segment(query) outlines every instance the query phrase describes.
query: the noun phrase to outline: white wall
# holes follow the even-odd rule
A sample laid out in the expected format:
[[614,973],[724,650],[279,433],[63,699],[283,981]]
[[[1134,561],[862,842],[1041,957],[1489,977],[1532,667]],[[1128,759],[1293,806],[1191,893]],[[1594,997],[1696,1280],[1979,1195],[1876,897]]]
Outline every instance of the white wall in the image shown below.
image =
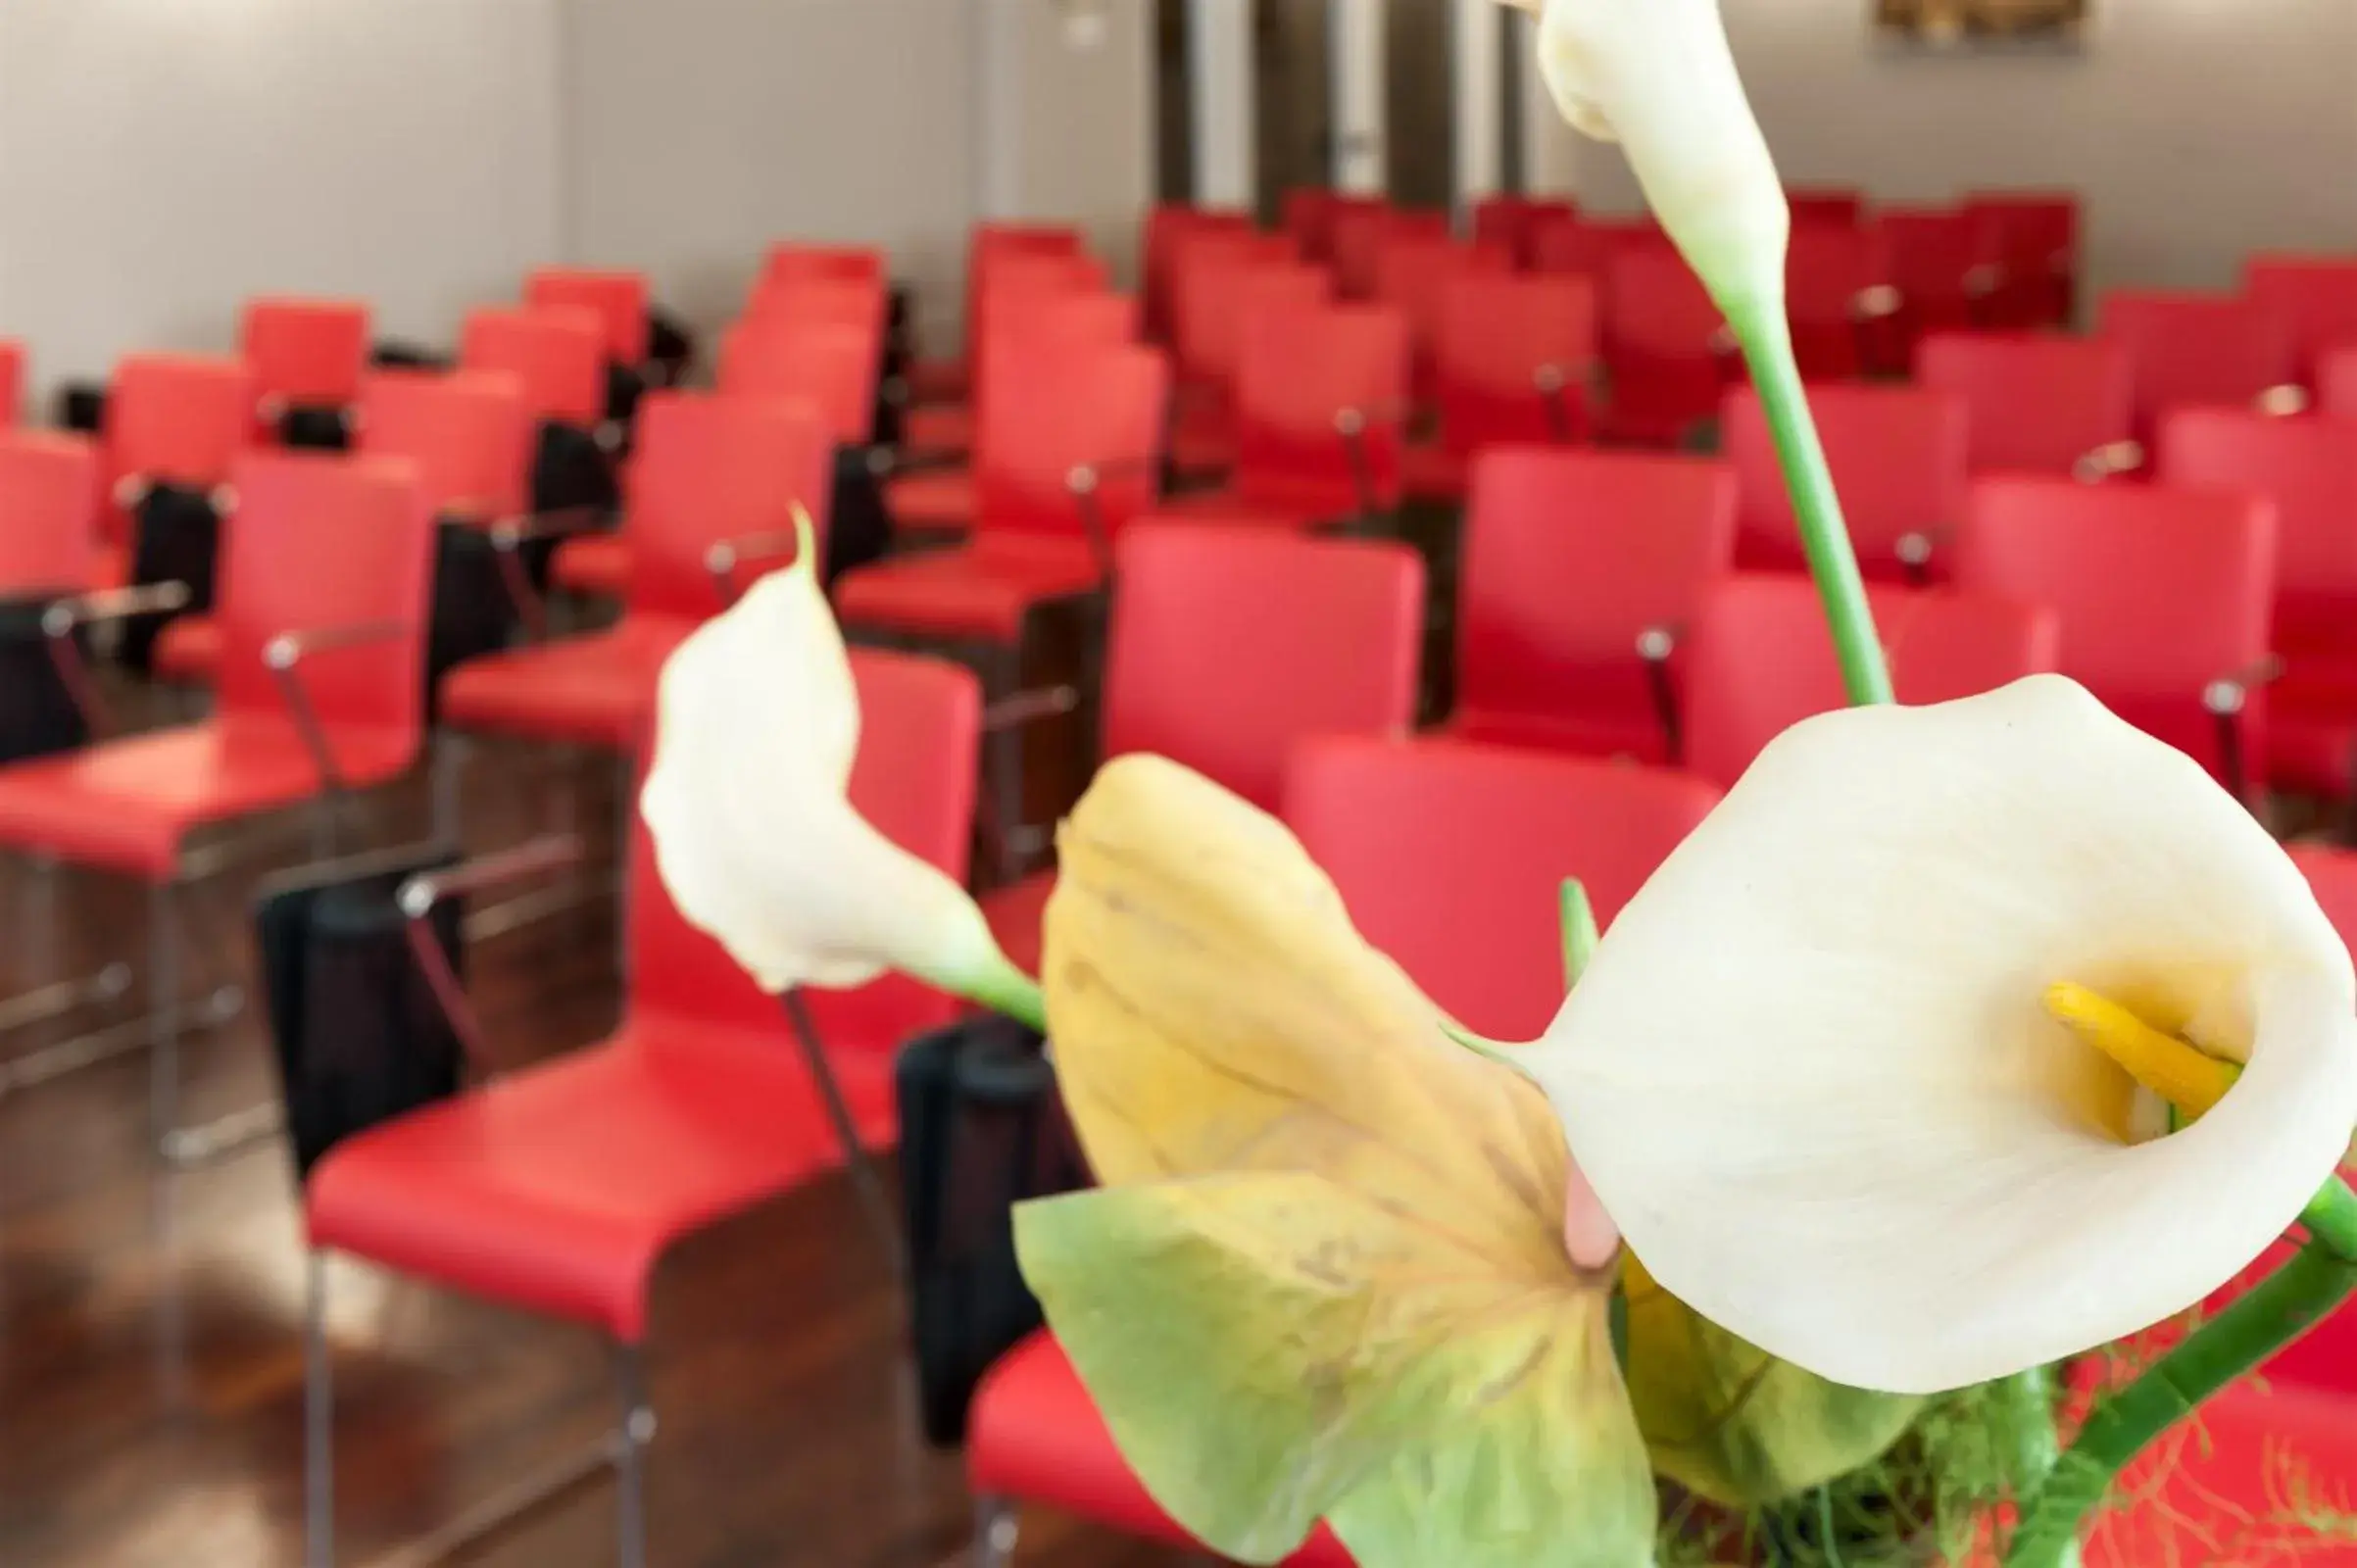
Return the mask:
[[[2264,247],[2357,247],[2357,0],[2096,0],[2097,30],[2083,54],[1915,55],[1892,52],[1870,38],[1867,0],[1722,0],[1739,62],[1787,179],[1859,184],[1881,198],[1940,200],[1973,184],[2075,187],[2087,198],[2087,266],[2096,287],[2125,282],[2229,286],[2243,253]],[[1633,204],[1635,189],[1616,151],[1584,143],[1571,153],[1578,192],[1606,207]]]
[[228,348],[240,300],[268,290],[354,294],[375,302],[383,331],[443,339],[466,303],[512,291],[521,270],[558,251],[558,82],[548,39],[556,0],[0,0],[0,331],[29,339],[39,379],[102,374],[129,347]]

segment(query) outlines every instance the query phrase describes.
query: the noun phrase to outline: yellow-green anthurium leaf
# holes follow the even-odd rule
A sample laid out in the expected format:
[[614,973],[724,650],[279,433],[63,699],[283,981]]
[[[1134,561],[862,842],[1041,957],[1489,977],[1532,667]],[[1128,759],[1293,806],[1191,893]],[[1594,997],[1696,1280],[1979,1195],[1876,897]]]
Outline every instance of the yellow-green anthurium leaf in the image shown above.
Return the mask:
[[1334,890],[1281,824],[1203,779],[1158,758],[1108,763],[1063,830],[1058,887],[1048,907],[1043,981],[1062,1094],[1105,1190],[1025,1206],[1016,1218],[1024,1273],[1132,1468],[1170,1515],[1213,1549],[1252,1563],[1281,1559],[1322,1516],[1367,1568],[1645,1567],[1652,1555],[1656,1510],[1647,1463],[1608,1343],[1609,1269],[1575,1268],[1562,1241],[1570,1161],[1548,1102],[1518,1071],[1456,1046],[1438,1009],[1352,930]]
[[1901,1437],[1922,1409],[1924,1398],[1858,1390],[1837,1385],[1769,1354],[1709,1322],[1654,1282],[1632,1255],[1624,1261],[1629,1349],[1627,1384],[1654,1469],[1699,1496],[1735,1508],[1762,1507],[1824,1485],[1879,1458]]

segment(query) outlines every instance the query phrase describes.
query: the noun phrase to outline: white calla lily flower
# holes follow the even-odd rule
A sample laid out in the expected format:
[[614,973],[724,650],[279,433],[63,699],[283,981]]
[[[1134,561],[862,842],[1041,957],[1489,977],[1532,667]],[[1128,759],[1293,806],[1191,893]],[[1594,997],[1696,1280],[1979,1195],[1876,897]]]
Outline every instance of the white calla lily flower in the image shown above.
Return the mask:
[[[2357,1122],[2357,988],[2348,955],[2297,868],[2246,810],[2184,756],[2130,727],[2066,679],[2041,675],[1982,697],[1924,709],[1859,709],[1815,717],[1782,736],[1615,920],[1545,1040],[1516,1056],[1550,1095],[1579,1164],[1652,1277],[1709,1320],[1834,1382],[1905,1394],[1938,1392],[2009,1375],[2116,1340],[2194,1304],[2260,1255],[2334,1172]],[[2130,1076],[2071,1026],[2104,1011],[2234,1084],[2192,1123],[2173,1133]]]
[[847,793],[860,726],[857,691],[842,636],[817,582],[810,521],[798,514],[799,552],[793,566],[761,577],[729,610],[704,624],[669,658],[661,676],[656,750],[640,802],[664,885],[686,920],[720,942],[765,990],[857,986],[896,968],[958,992],[1004,961],[972,898],[939,869],[889,841],[854,809]]
[[1539,71],[1564,119],[1590,137],[1620,141],[1655,214],[1724,310],[1743,302],[1781,302],[1791,217],[1779,176],[1732,58],[1717,0],[1511,0],[1539,16]]

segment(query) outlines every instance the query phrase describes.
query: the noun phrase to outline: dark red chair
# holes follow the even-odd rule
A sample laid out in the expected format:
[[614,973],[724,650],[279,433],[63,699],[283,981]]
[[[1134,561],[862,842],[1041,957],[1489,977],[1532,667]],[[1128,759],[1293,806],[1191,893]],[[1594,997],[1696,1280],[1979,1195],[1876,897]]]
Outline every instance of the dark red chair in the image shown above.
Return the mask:
[[[1465,745],[1335,737],[1299,746],[1285,794],[1285,815],[1334,880],[1352,916],[1373,943],[1399,960],[1412,980],[1473,1027],[1522,1039],[1540,1033],[1564,995],[1558,915],[1561,879],[1580,877],[1605,919],[1711,807],[1716,792],[1677,775]],[[966,1457],[978,1527],[974,1560],[982,1568],[1008,1568],[1016,1542],[1015,1501],[1038,1502],[1140,1538],[1181,1547],[1196,1545],[1153,1500],[1124,1461],[1053,1334],[1041,1331],[1003,1358],[977,1390],[968,1424]],[[1352,1559],[1323,1527],[1286,1561],[1287,1568],[1348,1568]]]
[[2072,320],[2076,304],[2081,204],[2076,194],[1994,189],[1967,194],[1963,210],[1972,224],[1979,263],[1993,270],[1993,286],[1984,306],[1984,320],[1994,327],[2029,330],[2066,327]]
[[1203,208],[1181,203],[1161,203],[1150,210],[1144,233],[1142,298],[1146,332],[1153,341],[1169,342],[1174,328],[1176,290],[1183,253],[1196,237],[1208,234],[1251,234],[1253,229],[1253,219],[1245,212]]
[[2088,486],[2066,480],[2007,477],[1975,481],[1951,567],[1957,586],[2055,609],[2061,621],[2061,671],[2076,678],[2118,714],[2200,760],[2228,787],[2240,793],[2267,755],[2264,705],[2278,532],[2274,505],[2261,496],[2151,486]]
[[2245,267],[2245,293],[2252,301],[2277,314],[2289,329],[2298,369],[2303,379],[2312,379],[2320,357],[2341,344],[2357,341],[2357,259],[2263,253],[2250,258]]
[[101,566],[101,581],[118,584],[130,581],[135,513],[150,490],[160,483],[207,493],[226,483],[233,465],[252,442],[256,402],[250,370],[239,361],[169,354],[127,356],[118,365],[108,397],[101,439],[111,502],[105,530],[110,552]]
[[1483,449],[1507,444],[1573,444],[1590,434],[1589,393],[1597,373],[1597,310],[1595,284],[1585,277],[1480,274],[1454,279],[1443,294],[1434,349],[1438,440],[1409,447],[1404,455],[1404,483],[1411,497],[1450,502],[1463,500],[1472,461]]
[[463,369],[503,372],[515,377],[534,420],[567,423],[586,429],[597,429],[606,414],[606,357],[610,329],[597,314],[577,307],[483,308],[469,313],[462,329],[459,365]]
[[368,304],[359,301],[273,297],[250,300],[242,313],[239,353],[251,370],[258,415],[264,425],[273,427],[292,409],[343,410],[356,402],[368,360],[371,317]]
[[1295,187],[1286,190],[1280,200],[1280,229],[1292,238],[1303,259],[1324,265],[1332,259],[1332,223],[1335,213],[1346,203],[1353,199],[1323,187]]
[[[450,672],[440,688],[440,719],[451,729],[631,754],[647,739],[661,665],[697,624],[727,606],[750,579],[792,556],[797,506],[812,516],[821,548],[831,488],[831,444],[814,415],[797,406],[675,392],[651,394],[640,409],[639,441],[622,526],[630,554],[622,616],[606,630],[549,640],[470,660]],[[554,517],[498,525],[492,539],[512,564],[508,576],[536,637],[547,627],[516,554],[525,543],[578,529],[577,518]],[[462,749],[444,748],[444,763],[456,767]]]
[[[1300,738],[1320,733],[1404,735],[1414,718],[1423,636],[1424,573],[1416,552],[1398,543],[1305,538],[1253,527],[1163,523],[1148,515],[1125,536],[1117,552],[1118,590],[1109,629],[1104,703],[1105,756],[1151,752],[1178,760],[1269,810],[1279,805],[1287,757]],[[1056,878],[1048,871],[986,896],[983,906],[1003,948],[1028,973],[1038,969],[1041,917]]]
[[1797,362],[1803,377],[1811,381],[1855,379],[1890,352],[1878,336],[1897,312],[1899,299],[1881,233],[1859,225],[1853,212],[1848,219],[1801,220],[1796,213],[1787,260],[1787,309]]
[[[306,1509],[312,1562],[330,1562],[333,1550],[332,1367],[325,1332],[327,1256],[339,1252],[508,1305],[592,1327],[614,1341],[621,1395],[621,1429],[597,1450],[553,1473],[573,1479],[611,1465],[618,1475],[618,1560],[646,1563],[640,1451],[654,1431],[641,1369],[651,1276],[673,1242],[754,1207],[845,1161],[845,1132],[869,1149],[895,1142],[892,1057],[906,1038],[950,1023],[957,1004],[897,976],[845,993],[808,992],[786,1001],[763,995],[714,941],[691,928],[666,898],[645,830],[633,832],[628,919],[630,987],[619,1027],[602,1043],[481,1085],[360,1133],[329,1150],[311,1171],[304,1196],[309,1248]],[[964,878],[980,698],[968,673],[935,661],[859,650],[850,656],[863,718],[849,799],[881,833],[957,880]],[[429,916],[434,903],[548,863],[525,854],[411,882],[404,906]],[[437,965],[438,994],[459,994],[431,937],[411,946]],[[816,1069],[836,1082],[849,1126],[830,1117]],[[461,1002],[459,1035],[475,1050],[483,1035]],[[524,1491],[546,1496],[554,1481]]]
[[1677,250],[1665,240],[1625,239],[1613,243],[1606,261],[1603,299],[1602,349],[1610,399],[1598,421],[1606,439],[1643,445],[1681,446],[1715,416],[1733,370],[1735,346],[1718,308]]
[[1607,281],[1610,259],[1623,244],[1659,242],[1665,236],[1646,219],[1635,221],[1596,219],[1575,212],[1543,212],[1530,220],[1528,270],[1547,274],[1584,275],[1601,288]]
[[[995,356],[1028,354],[1064,344],[1119,345],[1138,341],[1142,329],[1139,303],[1130,296],[1076,287],[1067,290],[1044,288],[1033,290],[999,289],[980,302],[984,317],[971,335],[977,386],[989,382],[989,364]],[[902,445],[910,455],[918,457],[962,456],[970,449],[976,422],[971,405],[944,403],[913,409],[906,415]]]
[[1327,252],[1321,259],[1331,266],[1338,297],[1347,301],[1369,301],[1376,297],[1381,253],[1387,244],[1403,236],[1446,238],[1449,231],[1447,214],[1403,211],[1393,207],[1384,198],[1371,196],[1337,197],[1327,225]]
[[[1683,643],[1682,766],[1721,788],[1732,785],[1769,741],[1800,719],[1843,707],[1846,699],[1821,598],[1809,578],[1780,574],[1736,574],[1708,586]],[[1869,587],[1869,601],[1899,702],[1928,705],[1974,695],[2057,666],[2060,632],[2056,615],[2045,608],[1973,592],[1878,584]]]
[[83,437],[67,433],[0,426],[0,601],[80,594],[97,585],[101,562],[99,522],[103,498],[101,456],[96,444]]
[[[265,1125],[240,1116],[233,1127],[176,1128],[177,1040],[193,1016],[180,1003],[179,935],[182,892],[223,863],[229,845],[214,841],[222,829],[265,814],[309,809],[317,846],[331,842],[338,808],[351,793],[386,784],[411,769],[422,743],[423,654],[428,611],[432,524],[408,465],[385,460],[256,451],[240,456],[230,473],[236,501],[222,556],[218,614],[223,648],[213,712],[204,721],[117,738],[85,676],[75,681],[100,739],[80,750],[0,767],[0,847],[139,881],[148,888],[148,1023],[155,1127],[168,1159],[192,1162],[243,1141]],[[53,607],[55,646],[71,651],[70,627],[167,605],[176,584],[100,593]]]
[[1996,270],[1982,261],[1975,223],[1957,209],[1896,206],[1878,210],[1872,223],[1881,238],[1891,278],[1899,293],[1893,330],[1887,335],[1890,359],[1871,368],[1886,373],[1904,374],[1911,365],[1914,346],[1926,333],[1982,325],[1984,306],[1996,287]]
[[11,427],[21,420],[25,373],[25,352],[22,343],[12,339],[0,338],[0,429]]
[[2357,340],[2347,345],[2327,351],[2318,358],[2315,370],[2316,404],[2321,411],[2330,415],[2357,416]]
[[775,243],[766,248],[757,288],[771,282],[805,279],[883,284],[888,274],[884,252],[875,246],[789,241]]
[[1674,713],[1659,672],[1640,653],[1649,636],[1674,633],[1690,621],[1704,585],[1730,569],[1735,546],[1737,495],[1734,471],[1716,461],[1672,455],[1506,448],[1487,452],[1475,463],[1459,588],[1455,708],[1448,728],[1469,740],[1661,761],[1673,751],[1664,718]]
[[1787,189],[1788,205],[1795,229],[1810,225],[1857,226],[1864,219],[1866,204],[1863,192],[1855,188],[1828,186],[1796,187]]
[[1236,460],[1226,487],[1174,501],[1163,510],[1234,521],[1249,516],[1275,527],[1305,528],[1386,514],[1398,507],[1402,494],[1403,427],[1408,408],[1409,356],[1405,321],[1388,307],[1261,305],[1248,319],[1236,393]]
[[1236,455],[1235,403],[1247,336],[1246,323],[1266,310],[1314,308],[1328,303],[1332,292],[1331,276],[1321,268],[1222,247],[1206,254],[1200,243],[1191,247],[1179,280],[1174,350],[1179,401],[1171,441],[1173,466],[1185,474],[1217,474],[1233,466]]
[[762,278],[749,298],[740,324],[767,326],[840,325],[854,327],[882,345],[890,322],[890,289],[880,277],[851,277],[791,271]]
[[[1000,222],[977,223],[970,234],[967,251],[965,319],[969,331],[980,320],[979,302],[1007,274],[1023,272],[1083,278],[1090,286],[1104,288],[1107,281],[1103,265],[1086,255],[1081,231],[1069,225]],[[910,393],[920,401],[961,397],[973,386],[972,367],[964,354],[955,359],[920,363],[910,368]],[[1025,268],[1023,264],[1043,260],[1054,264],[1047,269]]]
[[535,270],[526,280],[524,294],[526,307],[545,309],[576,309],[589,312],[601,324],[605,360],[634,369],[648,360],[651,324],[648,282],[643,272],[567,267],[548,267]]
[[1429,401],[1434,389],[1436,353],[1445,294],[1457,280],[1488,275],[1507,278],[1512,272],[1510,253],[1460,244],[1450,236],[1397,233],[1385,236],[1376,254],[1373,299],[1399,310],[1408,328],[1411,358],[1411,391],[1419,404]]
[[[1919,581],[1933,572],[1935,549],[1961,516],[1967,474],[1969,420],[1964,400],[1949,392],[1891,386],[1819,385],[1807,393],[1862,571],[1878,579]],[[1723,422],[1723,454],[1738,475],[1739,563],[1752,569],[1802,571],[1807,564],[1764,407],[1753,389],[1740,386],[1728,392]]]
[[2113,290],[2103,297],[2099,325],[2101,334],[2129,351],[2135,379],[2138,440],[2154,440],[2163,415],[2174,407],[2207,405],[2252,407],[2292,386],[2299,372],[2286,321],[2267,307],[2230,296],[2160,290]]
[[1927,336],[1917,348],[1915,380],[1921,385],[1955,395],[1968,413],[1968,464],[1973,473],[2017,472],[2069,476],[2091,482],[2141,467],[2144,455],[2136,441],[2134,363],[2129,351],[2116,343],[2033,333],[1942,333]]
[[880,363],[879,346],[873,335],[850,324],[774,318],[745,320],[730,328],[721,339],[716,387],[720,395],[795,403],[810,408],[838,446],[865,446],[870,434]]
[[1543,220],[1575,218],[1576,205],[1568,199],[1496,195],[1479,200],[1473,208],[1473,241],[1478,246],[1497,249],[1511,257],[1518,268],[1532,266],[1535,231]]
[[2169,485],[2261,495],[2273,502],[2277,518],[2272,648],[2284,668],[2268,690],[2269,782],[2338,798],[2350,793],[2352,761],[2357,761],[2357,419],[2328,416],[2285,419],[2235,409],[2183,409],[2171,414],[2160,428],[2158,477]]

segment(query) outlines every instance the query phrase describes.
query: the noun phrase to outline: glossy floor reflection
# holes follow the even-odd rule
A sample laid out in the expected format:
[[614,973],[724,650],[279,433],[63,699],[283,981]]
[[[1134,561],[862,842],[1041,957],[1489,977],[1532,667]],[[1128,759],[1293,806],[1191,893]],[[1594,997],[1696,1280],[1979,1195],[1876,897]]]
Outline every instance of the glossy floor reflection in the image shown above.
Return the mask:
[[[147,1148],[145,1056],[137,1054],[0,1101],[0,1564],[10,1568],[274,1568],[301,1562],[302,1260],[289,1164],[274,1142],[184,1174],[163,1175]],[[922,1568],[961,1560],[969,1512],[958,1462],[923,1446],[908,1382],[899,1294],[847,1183],[834,1178],[685,1246],[666,1265],[658,1288],[650,1370],[661,1426],[648,1459],[654,1561],[665,1568]],[[612,1417],[607,1360],[594,1335],[496,1309],[353,1264],[338,1264],[332,1286],[338,1402],[339,1563],[367,1565],[512,1482],[595,1441]],[[615,992],[610,908],[596,903],[480,949],[473,974],[499,1051],[517,1062],[592,1041],[613,1019]],[[138,889],[0,862],[0,997],[136,952],[142,927]],[[577,1489],[464,1558],[484,1568],[590,1568],[612,1560],[612,1492],[602,1478]],[[206,1117],[263,1101],[271,1084],[259,1016],[183,1046],[186,1113]],[[476,762],[467,790],[468,840],[475,849],[518,841],[551,815],[541,769],[497,754]],[[234,871],[207,890],[185,962],[190,987],[251,977],[245,904],[257,868]],[[1172,1558],[1050,1517],[1026,1520],[1022,1568],[1146,1568]],[[400,843],[422,827],[422,789],[370,803],[350,847]],[[611,864],[612,787],[601,764],[584,763],[574,819],[591,827],[594,860]],[[5,1055],[71,1032],[61,1027],[0,1041]]]

